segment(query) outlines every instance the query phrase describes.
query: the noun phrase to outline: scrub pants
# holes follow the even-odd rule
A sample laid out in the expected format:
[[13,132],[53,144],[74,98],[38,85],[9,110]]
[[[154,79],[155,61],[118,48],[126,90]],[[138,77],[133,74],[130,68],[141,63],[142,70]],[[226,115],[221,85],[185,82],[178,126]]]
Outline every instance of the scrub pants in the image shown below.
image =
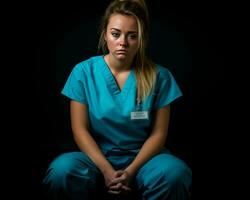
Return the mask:
[[[145,163],[137,172],[133,180],[133,184],[146,200],[185,200],[189,198],[192,181],[192,172],[188,166],[183,161],[169,153],[167,150],[164,150]],[[97,188],[99,177],[103,177],[100,171],[90,159],[89,157],[82,152],[72,152],[70,153],[65,153],[57,157],[50,165],[47,171],[47,173],[43,181],[46,191],[50,198],[55,200],[59,199],[82,200],[86,200],[90,199],[91,195],[98,192],[96,188]],[[119,152],[109,152],[105,154],[106,157],[116,170],[126,168],[134,159],[135,155],[129,155]]]

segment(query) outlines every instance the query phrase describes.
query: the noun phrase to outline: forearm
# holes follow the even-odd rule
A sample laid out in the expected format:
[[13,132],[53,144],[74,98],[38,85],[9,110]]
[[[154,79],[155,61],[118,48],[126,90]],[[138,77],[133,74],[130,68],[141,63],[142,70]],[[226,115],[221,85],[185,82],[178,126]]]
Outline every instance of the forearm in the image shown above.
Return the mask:
[[111,173],[114,171],[111,165],[107,160],[94,140],[89,131],[88,106],[72,100],[70,103],[71,119],[72,129],[74,138],[80,150],[87,154],[87,155],[103,173]]
[[128,173],[133,174],[146,162],[155,155],[161,151],[165,143],[167,137],[170,114],[170,105],[169,105],[157,110],[155,119],[151,135],[150,136],[146,141],[142,147],[138,154],[132,163],[126,169]]
[[129,174],[134,175],[139,168],[146,162],[155,155],[161,151],[163,147],[165,142],[166,136],[162,135],[158,134],[160,135],[154,134],[156,135],[151,135],[146,141],[142,147],[138,154],[134,160],[126,169],[126,170]]
[[74,138],[80,150],[87,154],[90,158],[100,170],[104,173],[109,170],[113,170],[113,168],[110,163],[109,163],[105,157],[97,144],[94,140],[93,138],[87,130],[78,130],[78,132],[74,134]]

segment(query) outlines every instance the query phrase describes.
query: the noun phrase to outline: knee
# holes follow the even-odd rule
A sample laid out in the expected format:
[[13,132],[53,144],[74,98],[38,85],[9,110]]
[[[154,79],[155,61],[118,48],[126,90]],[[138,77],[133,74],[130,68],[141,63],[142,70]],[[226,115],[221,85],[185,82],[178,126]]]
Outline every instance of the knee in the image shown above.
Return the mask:
[[180,199],[185,199],[189,196],[191,187],[192,176],[192,172],[185,162],[173,156],[165,154],[167,155],[161,155],[152,160],[148,163],[141,169],[137,175],[137,180],[139,188],[141,188],[143,192],[143,195],[149,199],[149,196],[152,196],[152,198],[161,199],[175,199],[175,194],[183,198]]
[[74,163],[70,154],[71,153],[65,153],[67,154],[63,154],[58,157],[53,161],[52,162],[49,167],[49,171],[50,170],[52,171],[50,172],[56,176],[60,177],[64,177],[65,175],[66,174],[71,172],[74,168]]
[[191,169],[182,161],[181,160],[173,163],[169,163],[165,165],[161,164],[162,165],[158,165],[157,169],[151,171],[151,175],[148,178],[148,184],[152,186],[152,184],[157,187],[159,187],[159,185],[166,186],[165,188],[172,188],[179,187],[179,186],[187,188],[187,189],[191,187],[192,173]]
[[163,174],[162,177],[163,175],[165,182],[169,185],[170,189],[172,187],[177,187],[181,186],[181,187],[185,186],[187,189],[191,187],[192,173],[191,169],[183,162],[181,161],[180,160],[178,164],[177,162],[174,166],[167,168],[169,167],[165,167],[162,174]]
[[75,163],[71,153],[66,153],[59,156],[52,161],[48,169],[45,177],[43,183],[46,184],[51,184],[52,187],[61,187],[65,184],[67,176],[76,168],[76,163]]

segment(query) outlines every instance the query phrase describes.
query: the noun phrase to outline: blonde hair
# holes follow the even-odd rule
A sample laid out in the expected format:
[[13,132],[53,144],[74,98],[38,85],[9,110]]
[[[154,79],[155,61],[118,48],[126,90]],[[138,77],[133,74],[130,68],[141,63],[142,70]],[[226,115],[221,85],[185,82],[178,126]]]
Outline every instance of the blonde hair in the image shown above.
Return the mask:
[[108,23],[110,18],[112,14],[119,14],[133,16],[137,20],[138,28],[138,32],[139,46],[137,54],[136,54],[133,62],[137,83],[137,99],[142,102],[150,93],[154,88],[156,80],[156,67],[154,63],[146,56],[146,50],[148,39],[149,23],[148,10],[146,4],[144,0],[115,0],[110,3],[105,12],[101,22],[100,31],[101,31],[100,36],[98,47],[98,51],[102,51],[104,54],[108,54],[108,49],[107,44],[104,37],[107,30]]

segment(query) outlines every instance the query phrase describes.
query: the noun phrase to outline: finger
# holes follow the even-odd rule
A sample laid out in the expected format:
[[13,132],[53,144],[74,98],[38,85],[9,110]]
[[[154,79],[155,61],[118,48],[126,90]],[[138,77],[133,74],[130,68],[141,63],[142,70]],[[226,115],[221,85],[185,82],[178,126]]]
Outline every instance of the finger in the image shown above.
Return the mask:
[[109,189],[109,187],[117,185],[117,184],[122,182],[121,181],[120,179],[117,180],[116,178],[112,180],[107,186]]
[[123,177],[119,177],[114,179],[113,179],[110,184],[113,185],[124,181],[126,179]]
[[120,194],[121,192],[121,190],[116,191],[114,190],[108,190],[108,193],[113,194]]
[[119,191],[130,192],[132,189],[129,187],[125,185],[121,185],[123,184],[119,185],[118,187],[118,185],[110,187],[109,190],[115,191]]
[[133,190],[129,187],[125,185],[122,185],[121,189],[126,191],[130,191]]
[[121,176],[125,173],[124,172],[123,170],[118,170],[115,172],[115,176],[116,178]]
[[123,186],[122,183],[119,183],[113,186],[110,186],[109,189],[112,190],[120,190],[122,187]]

